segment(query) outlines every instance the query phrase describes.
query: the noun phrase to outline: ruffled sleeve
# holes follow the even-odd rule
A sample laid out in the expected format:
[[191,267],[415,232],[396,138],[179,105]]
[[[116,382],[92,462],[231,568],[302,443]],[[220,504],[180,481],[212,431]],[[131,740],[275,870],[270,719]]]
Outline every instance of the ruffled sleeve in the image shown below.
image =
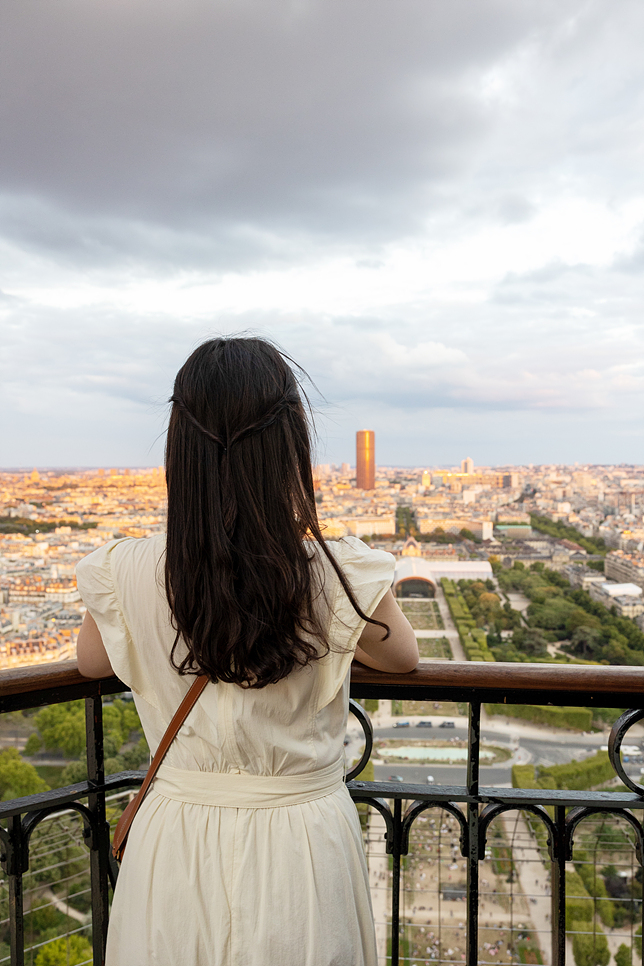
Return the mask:
[[79,593],[89,612],[96,622],[113,669],[121,681],[155,707],[159,706],[148,675],[134,645],[133,639],[124,614],[114,570],[114,556],[124,544],[132,543],[132,538],[122,538],[110,542],[83,558],[76,566],[76,576]]
[[[316,703],[316,713],[330,703],[337,695],[347,677],[354,656],[357,643],[366,623],[355,611],[332,568],[328,566],[329,581],[333,581],[334,591],[329,597],[332,612],[329,628],[329,642],[331,650],[318,664],[320,681]],[[340,541],[327,543],[347,579],[358,604],[365,615],[370,618],[383,597],[393,584],[395,559],[390,553],[370,549],[363,541],[355,537],[346,537]]]

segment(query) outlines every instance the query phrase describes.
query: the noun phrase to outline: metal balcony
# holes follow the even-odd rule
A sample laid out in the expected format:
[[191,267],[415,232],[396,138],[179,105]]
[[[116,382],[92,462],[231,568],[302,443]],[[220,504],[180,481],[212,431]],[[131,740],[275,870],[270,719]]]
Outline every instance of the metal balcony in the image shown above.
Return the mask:
[[[542,822],[547,835],[551,888],[551,966],[564,966],[566,954],[566,870],[580,822],[594,814],[619,816],[633,832],[638,863],[642,863],[644,791],[627,776],[621,762],[620,745],[630,726],[644,718],[644,668],[474,663],[427,664],[406,675],[382,674],[354,664],[351,687],[351,698],[367,698],[465,702],[470,709],[466,784],[459,786],[354,781],[349,774],[348,787],[355,802],[368,805],[382,816],[385,848],[390,859],[391,885],[387,962],[397,966],[402,962],[400,949],[401,859],[407,855],[416,824],[429,808],[441,808],[459,825],[461,853],[467,864],[465,962],[470,966],[480,963],[479,924],[479,874],[491,822],[509,810],[522,810]],[[8,878],[11,957],[12,966],[23,966],[25,959],[23,877],[29,868],[31,835],[43,820],[55,813],[72,809],[81,816],[90,859],[93,963],[103,964],[108,917],[108,898],[118,872],[111,859],[105,797],[142,782],[143,772],[125,772],[105,777],[103,758],[102,696],[125,690],[117,678],[89,681],[80,675],[74,661],[0,672],[0,712],[8,712],[84,698],[86,707],[88,781],[0,804],[0,833],[3,867]],[[611,763],[622,784],[612,791],[568,791],[553,789],[518,789],[480,785],[480,706],[487,703],[629,708],[614,725],[609,744]],[[351,774],[358,774],[372,751],[372,736],[368,718],[359,706],[354,710],[366,732],[365,754]]]

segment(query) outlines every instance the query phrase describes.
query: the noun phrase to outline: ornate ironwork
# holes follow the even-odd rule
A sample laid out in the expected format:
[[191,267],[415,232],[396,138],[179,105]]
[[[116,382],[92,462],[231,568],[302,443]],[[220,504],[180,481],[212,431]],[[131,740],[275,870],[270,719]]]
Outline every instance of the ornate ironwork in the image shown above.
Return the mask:
[[[390,959],[392,966],[400,964],[401,858],[409,854],[411,830],[430,808],[440,808],[454,819],[460,832],[460,851],[467,864],[467,966],[479,963],[479,868],[486,855],[487,834],[492,822],[504,814],[521,811],[542,823],[546,832],[551,873],[552,966],[565,966],[565,863],[571,860],[579,823],[596,815],[618,815],[634,831],[638,863],[644,854],[644,788],[628,776],[620,758],[623,739],[632,725],[644,719],[644,669],[489,665],[468,664],[447,669],[442,665],[408,675],[384,675],[358,667],[353,673],[352,696],[397,699],[467,701],[469,706],[468,759],[465,785],[422,785],[413,783],[354,780],[372,755],[373,729],[364,708],[352,702],[352,710],[365,733],[365,751],[347,776],[347,787],[355,803],[367,805],[383,817],[385,853],[391,857]],[[117,678],[93,683],[81,678],[72,662],[53,668],[0,673],[0,712],[83,698],[86,702],[88,781],[0,804],[0,858],[9,881],[11,966],[24,966],[23,874],[28,870],[31,833],[47,816],[71,809],[81,815],[90,856],[94,964],[103,964],[110,888],[114,885],[115,871],[111,861],[105,807],[106,795],[141,783],[143,772],[125,772],[105,778],[103,766],[102,695],[124,690]],[[480,704],[489,700],[520,704],[632,707],[617,720],[609,739],[609,758],[622,787],[598,792],[535,788],[521,789],[480,785]]]
[[350,711],[359,722],[363,730],[365,738],[365,747],[361,757],[353,767],[347,772],[346,781],[350,781],[355,778],[361,773],[371,756],[373,745],[373,729],[371,721],[363,706],[353,699],[349,701]]

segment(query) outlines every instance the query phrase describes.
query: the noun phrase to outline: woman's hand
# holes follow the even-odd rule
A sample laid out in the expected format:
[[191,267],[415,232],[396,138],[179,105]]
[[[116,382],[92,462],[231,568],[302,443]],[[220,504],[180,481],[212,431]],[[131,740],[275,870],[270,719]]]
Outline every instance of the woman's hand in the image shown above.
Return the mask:
[[371,617],[388,625],[390,629],[389,637],[383,641],[386,631],[380,626],[367,623],[359,639],[354,658],[372,669],[397,673],[408,673],[417,666],[419,659],[418,643],[413,629],[397,603],[390,589],[377,606]]
[[79,671],[84,677],[97,678],[112,676],[114,672],[104,646],[98,626],[90,613],[86,611],[83,623],[80,629],[77,641],[77,659]]

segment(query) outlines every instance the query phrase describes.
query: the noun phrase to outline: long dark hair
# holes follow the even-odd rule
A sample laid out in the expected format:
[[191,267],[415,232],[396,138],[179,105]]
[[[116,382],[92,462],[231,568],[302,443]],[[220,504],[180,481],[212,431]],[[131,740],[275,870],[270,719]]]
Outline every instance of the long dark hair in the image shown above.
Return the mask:
[[[179,371],[175,380],[166,448],[168,513],[165,585],[176,635],[171,660],[181,675],[197,671],[208,674],[211,680],[259,688],[283,679],[297,666],[304,666],[329,652],[329,642],[313,606],[320,589],[312,569],[311,545],[305,537],[316,541],[332,566],[358,616],[373,623],[360,608],[345,577],[325,543],[317,518],[311,463],[309,425],[296,378],[287,357],[267,341],[256,338],[211,339],[196,349]],[[188,653],[177,664],[176,649],[182,638]]]

